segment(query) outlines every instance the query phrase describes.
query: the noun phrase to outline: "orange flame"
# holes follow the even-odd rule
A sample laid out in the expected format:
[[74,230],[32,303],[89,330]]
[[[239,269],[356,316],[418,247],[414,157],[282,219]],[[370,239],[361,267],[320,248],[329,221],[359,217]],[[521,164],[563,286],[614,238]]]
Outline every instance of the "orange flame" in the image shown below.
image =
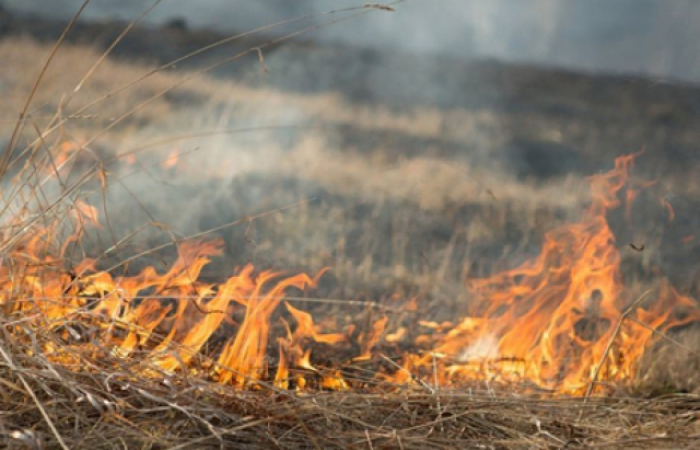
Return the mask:
[[[60,258],[39,257],[50,233],[46,229],[32,238],[23,249],[24,258],[17,252],[15,261],[22,265],[23,276],[20,282],[13,278],[5,266],[0,267],[0,305],[36,318],[52,328],[71,320],[97,320],[106,340],[112,347],[112,354],[128,358],[138,347],[151,346],[147,358],[167,372],[189,365],[231,312],[229,307],[233,303],[243,307],[244,319],[236,334],[226,341],[215,364],[214,374],[220,382],[243,386],[260,380],[266,376],[267,341],[270,334],[271,315],[282,299],[286,290],[293,287],[300,289],[315,285],[316,280],[302,274],[271,283],[280,274],[266,271],[253,278],[253,266],[248,266],[219,286],[207,285],[197,281],[203,267],[210,262],[210,257],[220,253],[218,242],[182,243],[178,249],[179,256],[168,272],[160,275],[150,266],[134,277],[115,277],[105,272],[93,272],[93,261],[85,261],[76,271],[78,278],[60,272]],[[308,315],[298,310],[293,310],[302,322],[296,333],[297,340],[307,334],[319,342],[337,343],[345,338],[340,335],[324,335],[315,331]],[[165,324],[168,332],[161,340],[153,335],[155,329]],[[178,300],[175,307],[164,306],[165,297]],[[29,300],[12,302],[16,297]],[[111,333],[119,328],[126,333]],[[174,311],[173,319],[165,318]],[[147,294],[153,287],[156,293]],[[46,271],[55,266],[55,272]]]
[[83,148],[83,142],[78,140],[69,140],[62,143],[58,146],[54,160],[55,167],[59,169],[67,163],[69,159],[70,159]]
[[[604,364],[607,381],[625,381],[633,378],[642,355],[653,336],[653,329],[665,329],[700,319],[693,300],[680,296],[664,283],[659,290],[657,298],[647,309],[637,305],[626,321],[623,312],[631,300],[622,285],[620,270],[620,254],[605,216],[607,211],[618,206],[617,194],[625,184],[635,155],[616,159],[615,169],[608,173],[590,178],[593,201],[581,222],[561,227],[546,234],[543,249],[537,258],[518,267],[484,279],[472,280],[467,284],[475,299],[473,313],[444,335],[434,350],[444,358],[443,383],[467,379],[499,378],[503,381],[528,381],[540,387],[561,392],[579,393],[593,380],[597,367]],[[685,314],[681,319],[674,318],[674,311]],[[607,352],[609,342],[614,342],[614,351]],[[420,364],[430,364],[426,356]]]
[[666,209],[668,217],[668,221],[670,222],[674,220],[675,218],[675,211],[671,203],[664,197],[665,198],[661,198],[660,202],[662,206]]
[[173,149],[169,154],[167,158],[163,161],[162,166],[165,168],[172,168],[176,166],[178,164],[179,160],[179,152],[177,149]]
[[[315,324],[311,314],[282,302],[288,290],[314,287],[323,271],[313,278],[305,274],[283,278],[280,273],[265,271],[255,276],[253,267],[248,265],[219,285],[200,281],[201,270],[221,251],[221,242],[184,242],[177,247],[178,257],[167,272],[160,274],[151,266],[130,277],[96,270],[97,260],[85,259],[70,272],[64,268],[70,246],[80,240],[84,226],[99,226],[99,210],[83,202],[75,203],[72,216],[78,231],[58,247],[54,241],[57,224],[30,230],[9,254],[10,264],[0,264],[0,306],[5,314],[22,313],[27,321],[58,331],[67,323],[79,323],[96,333],[92,344],[81,344],[86,351],[108,348],[114,357],[143,359],[160,371],[192,371],[238,387],[251,387],[268,380],[281,389],[314,387],[341,390],[351,387],[339,365],[325,368],[311,360],[319,345],[355,354],[341,357],[346,364],[376,362],[377,346],[401,347],[402,356],[390,371],[375,366],[375,378],[402,384],[422,380],[423,375],[430,374],[430,383],[451,386],[480,380],[528,384],[559,393],[580,394],[597,381],[628,382],[636,376],[642,356],[658,331],[700,320],[700,313],[694,301],[680,295],[664,281],[654,291],[656,295],[637,302],[622,282],[619,251],[605,214],[620,205],[620,197],[636,154],[618,158],[612,171],[589,178],[593,201],[580,222],[556,228],[545,235],[543,249],[537,257],[513,269],[482,279],[468,280],[467,287],[474,299],[469,314],[453,323],[418,320],[414,323],[426,331],[417,337],[406,323],[388,331],[389,317],[383,316],[363,329],[351,325],[345,332],[330,332]],[[70,365],[81,363],[51,344],[42,349],[48,358]],[[624,194],[626,212],[639,190],[635,187]],[[403,311],[417,312],[418,303],[412,298]],[[205,348],[219,341],[215,351]],[[413,335],[413,348],[405,347]]]

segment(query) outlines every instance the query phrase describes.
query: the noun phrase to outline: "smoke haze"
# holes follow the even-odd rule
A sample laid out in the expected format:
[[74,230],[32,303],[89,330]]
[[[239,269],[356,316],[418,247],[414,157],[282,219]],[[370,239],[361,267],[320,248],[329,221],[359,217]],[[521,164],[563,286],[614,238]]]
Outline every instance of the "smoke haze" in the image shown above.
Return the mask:
[[[465,273],[489,273],[502,255],[510,261],[539,252],[542,232],[578,215],[588,200],[583,177],[609,167],[614,156],[646,148],[638,168],[674,196],[678,217],[666,235],[652,227],[665,220],[637,220],[640,228],[620,237],[620,242],[645,242],[643,268],[647,271],[666,255],[651,250],[655,245],[691,271],[696,266],[683,260],[699,248],[681,243],[699,229],[695,202],[684,206],[677,199],[691,196],[697,174],[700,89],[627,78],[623,79],[488,63],[464,64],[468,59],[483,58],[551,65],[600,72],[636,73],[695,81],[700,79],[695,46],[700,33],[700,2],[637,0],[558,0],[416,0],[397,3],[395,13],[376,11],[321,29],[311,36],[324,44],[340,41],[352,47],[287,45],[264,54],[267,73],[262,73],[256,55],[218,71],[196,91],[172,94],[156,109],[122,135],[103,139],[106,149],[123,151],[173,135],[190,134],[197,138],[166,143],[155,158],[163,162],[171,151],[183,152],[182,169],[142,170],[127,179],[128,193],[119,184],[109,192],[110,222],[120,238],[151,221],[168,225],[179,236],[187,236],[263,212],[304,204],[222,232],[228,260],[216,267],[227,268],[250,262],[262,267],[335,267],[345,286],[376,292],[385,279],[402,280],[423,274],[425,267],[442,267],[439,278],[461,286]],[[203,0],[199,2],[164,0],[147,18],[152,25],[183,17],[189,27],[238,32],[304,14],[361,5],[360,1]],[[155,31],[139,35],[123,48],[135,50],[139,58],[170,60],[185,53],[176,37],[188,33]],[[144,0],[91,0],[83,19],[94,21],[134,18],[152,3]],[[13,12],[68,19],[83,0],[5,0]],[[124,79],[133,80],[132,68],[113,66],[91,85],[110,91]],[[78,53],[59,64],[53,77],[86,73],[77,67],[98,54]],[[38,58],[9,44],[5,49],[25,64],[6,58],[9,67],[24,68]],[[172,86],[175,80],[162,80],[133,98],[134,103]],[[199,131],[260,127],[259,132],[195,136]],[[111,41],[99,23],[83,42]],[[654,198],[645,218],[665,213]],[[135,254],[153,245],[150,235],[139,242]],[[231,47],[222,48],[210,61],[230,57]],[[675,268],[667,271],[680,279],[697,280]],[[315,17],[318,24],[343,15]],[[7,92],[27,92],[18,86]]]
[[[414,53],[444,54],[464,58],[494,58],[506,61],[530,62],[600,72],[640,73],[657,77],[699,81],[700,77],[697,43],[700,39],[700,2],[693,0],[618,0],[614,2],[607,0],[535,0],[527,2],[515,0],[414,0],[397,4],[395,14],[376,12],[317,31],[313,37],[322,41],[339,41],[360,46]],[[181,0],[165,0],[150,14],[148,21],[155,25],[174,18],[185,18],[189,26],[224,31],[249,29],[299,15],[361,5],[358,1],[305,1],[259,0],[254,2],[239,0],[207,0],[196,2]],[[85,20],[132,19],[152,3],[145,0],[92,0],[84,15]],[[83,0],[4,0],[12,11],[51,17],[67,18],[78,9]]]

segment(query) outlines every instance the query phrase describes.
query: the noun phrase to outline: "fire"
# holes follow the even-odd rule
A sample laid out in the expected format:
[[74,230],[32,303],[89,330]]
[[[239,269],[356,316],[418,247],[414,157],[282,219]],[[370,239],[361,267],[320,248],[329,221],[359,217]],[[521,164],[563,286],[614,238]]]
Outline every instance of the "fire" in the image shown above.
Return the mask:
[[162,166],[165,168],[171,168],[176,167],[179,161],[179,150],[175,149],[168,154],[167,158],[163,161]]
[[[289,288],[303,289],[315,285],[318,280],[303,274],[280,279],[280,273],[265,271],[253,277],[253,266],[247,266],[218,287],[197,281],[204,266],[221,250],[219,242],[194,242],[181,244],[178,249],[179,256],[168,272],[160,275],[150,266],[137,275],[114,277],[110,273],[94,271],[94,260],[85,260],[72,275],[63,272],[60,263],[67,247],[63,247],[56,259],[46,252],[52,230],[45,229],[38,232],[14,254],[13,274],[7,266],[1,266],[0,304],[5,308],[6,314],[19,312],[45,327],[55,329],[71,324],[96,325],[100,331],[98,338],[115,355],[126,359],[138,350],[148,349],[146,359],[167,372],[190,366],[207,341],[219,330],[225,319],[235,313],[231,305],[237,305],[243,314],[243,320],[234,336],[225,341],[218,357],[212,364],[211,376],[222,382],[245,386],[267,377],[267,343],[270,332],[271,317]],[[319,342],[340,342],[345,338],[341,335],[321,335],[316,333],[310,317],[301,311],[294,310],[300,322],[293,339],[300,348],[302,338],[308,337]],[[155,330],[160,327],[167,330],[166,336],[156,336]],[[177,299],[175,306],[167,306],[163,299]],[[64,354],[48,355],[60,361]],[[19,280],[14,275],[23,274]],[[77,209],[83,211],[85,204]]]
[[[598,382],[625,383],[637,376],[641,358],[659,331],[700,320],[700,313],[694,301],[679,294],[664,281],[647,297],[640,298],[624,287],[620,270],[620,254],[605,215],[624,200],[625,212],[641,188],[637,185],[624,192],[635,155],[618,158],[612,171],[589,178],[593,201],[580,221],[547,232],[540,255],[518,267],[466,283],[473,298],[468,315],[455,322],[417,321],[422,333],[404,323],[391,330],[387,315],[372,321],[363,329],[354,325],[341,332],[317,326],[311,314],[284,301],[288,290],[314,288],[323,272],[314,277],[304,274],[290,276],[246,266],[218,285],[200,280],[202,269],[221,252],[221,242],[183,242],[178,245],[178,257],[164,274],[149,266],[136,275],[120,275],[98,270],[99,260],[85,259],[70,271],[64,265],[70,245],[79,241],[86,226],[99,226],[99,210],[85,202],[77,202],[70,217],[78,231],[60,246],[54,241],[60,221],[31,228],[0,265],[0,303],[6,323],[19,313],[23,321],[59,333],[66,343],[63,351],[53,344],[41,349],[49,359],[77,368],[81,365],[65,348],[79,349],[84,354],[98,355],[106,350],[113,358],[139,358],[148,364],[142,376],[166,372],[185,371],[238,387],[253,387],[265,382],[281,389],[351,389],[344,367],[370,363],[374,379],[409,385],[417,380],[432,385],[456,387],[475,382],[515,383],[564,394],[581,394]],[[387,369],[377,348],[401,348],[404,356]],[[329,366],[313,362],[318,348],[330,348],[337,357]],[[404,310],[415,315],[417,304],[412,298]],[[62,155],[76,147],[65,146]]]
[[[508,382],[529,382],[539,387],[559,392],[580,393],[596,380],[598,369],[602,368],[607,382],[622,382],[634,378],[640,359],[654,336],[653,330],[664,330],[700,319],[695,302],[680,295],[664,282],[658,290],[655,300],[630,306],[633,299],[623,285],[620,270],[620,253],[615,244],[615,239],[606,219],[606,212],[619,206],[618,193],[626,185],[629,170],[636,155],[617,158],[614,170],[606,174],[589,177],[593,201],[580,222],[560,227],[546,234],[542,250],[538,257],[515,268],[484,279],[470,280],[467,284],[475,299],[471,314],[443,335],[435,346],[435,354],[441,355],[442,383],[451,383],[467,379],[495,379]],[[418,362],[424,366],[430,365],[429,356]],[[628,203],[638,192],[634,190],[626,196]],[[626,316],[626,307],[632,308]]]
[[81,150],[83,146],[83,142],[78,140],[68,140],[59,145],[54,160],[55,167],[59,169],[65,165],[73,156]]

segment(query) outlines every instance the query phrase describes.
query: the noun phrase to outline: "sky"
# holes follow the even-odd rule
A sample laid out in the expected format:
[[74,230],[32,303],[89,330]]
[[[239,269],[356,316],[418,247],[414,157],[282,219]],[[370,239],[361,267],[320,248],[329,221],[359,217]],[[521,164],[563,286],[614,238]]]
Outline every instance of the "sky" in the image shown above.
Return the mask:
[[[485,58],[550,65],[597,72],[639,73],[659,78],[673,78],[696,82],[700,79],[700,0],[406,0],[396,4],[394,13],[376,11],[320,30],[312,36],[324,42],[341,41],[348,44],[385,50],[424,54],[444,54],[461,58]],[[303,14],[320,13],[340,8],[363,5],[363,1],[349,0],[163,0],[148,17],[149,23],[158,24],[176,17],[184,17],[190,27],[214,29],[220,31],[241,31]],[[130,19],[150,5],[152,0],[92,0],[84,16],[87,20]],[[84,0],[0,0],[11,10],[51,17],[68,18]],[[315,18],[318,23],[336,17],[326,15]]]

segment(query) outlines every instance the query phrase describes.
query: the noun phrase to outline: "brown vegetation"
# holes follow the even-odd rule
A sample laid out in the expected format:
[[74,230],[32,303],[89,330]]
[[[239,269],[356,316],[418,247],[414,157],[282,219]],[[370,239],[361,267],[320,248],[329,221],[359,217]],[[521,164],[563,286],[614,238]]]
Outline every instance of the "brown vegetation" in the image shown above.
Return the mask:
[[[571,174],[548,183],[518,179],[497,163],[483,167],[455,155],[447,159],[436,149],[407,157],[390,145],[376,145],[371,152],[334,145],[336,129],[351,125],[357,134],[376,132],[419,139],[448,139],[463,147],[487,149],[499,142],[502,118],[489,111],[442,110],[423,106],[399,113],[385,108],[353,103],[335,94],[302,95],[197,76],[173,92],[187,74],[158,72],[114,95],[110,94],[149,72],[148,66],[105,60],[84,83],[67,108],[63,104],[100,55],[86,47],[61,46],[38,90],[17,145],[13,146],[15,169],[3,174],[25,184],[16,190],[6,181],[5,236],[15,237],[37,224],[67,216],[79,201],[97,199],[106,225],[64,259],[66,270],[86,253],[133,273],[140,264],[169,265],[172,252],[156,252],[153,247],[217,228],[227,247],[223,260],[206,276],[218,282],[236,265],[252,262],[265,267],[316,271],[332,265],[334,279],[318,289],[322,295],[313,315],[352,321],[374,305],[397,322],[412,314],[451,318],[465,309],[464,278],[514,266],[514,259],[538,251],[544,231],[577,218],[590,199],[583,174]],[[291,392],[262,381],[251,391],[215,384],[195,372],[163,370],[136,351],[132,358],[119,358],[105,349],[82,350],[74,343],[92,335],[72,318],[46,328],[25,314],[4,314],[0,346],[0,441],[10,448],[465,448],[690,448],[700,437],[697,421],[697,344],[693,330],[665,337],[635,386],[616,386],[610,398],[552,398],[542,393],[505,392],[483,380],[454,390],[429,381],[374,387],[369,383],[350,392]],[[49,48],[26,38],[0,40],[0,59],[13,69],[2,73],[0,87],[4,97],[0,136],[9,136],[31,86],[27,73],[37,73]],[[625,247],[621,252],[636,268],[629,277],[633,292],[654,283],[654,249],[661,245],[663,230],[658,224],[640,227],[630,240],[644,239],[646,254]],[[83,172],[43,185],[36,174],[53,167],[64,142],[75,142],[75,161],[85,157]],[[559,132],[536,123],[531,132],[556,142]],[[273,134],[290,129],[302,135],[287,146]],[[401,310],[404,299],[420,298],[418,312]],[[4,292],[4,307],[27,300]],[[180,162],[174,167],[162,167],[174,153]],[[144,251],[145,255],[128,268],[124,262]],[[47,349],[66,358],[58,363]],[[299,299],[312,310],[314,299]],[[7,252],[16,241],[9,240],[2,245]],[[247,128],[257,132],[246,141]],[[662,179],[661,187],[677,182]]]

